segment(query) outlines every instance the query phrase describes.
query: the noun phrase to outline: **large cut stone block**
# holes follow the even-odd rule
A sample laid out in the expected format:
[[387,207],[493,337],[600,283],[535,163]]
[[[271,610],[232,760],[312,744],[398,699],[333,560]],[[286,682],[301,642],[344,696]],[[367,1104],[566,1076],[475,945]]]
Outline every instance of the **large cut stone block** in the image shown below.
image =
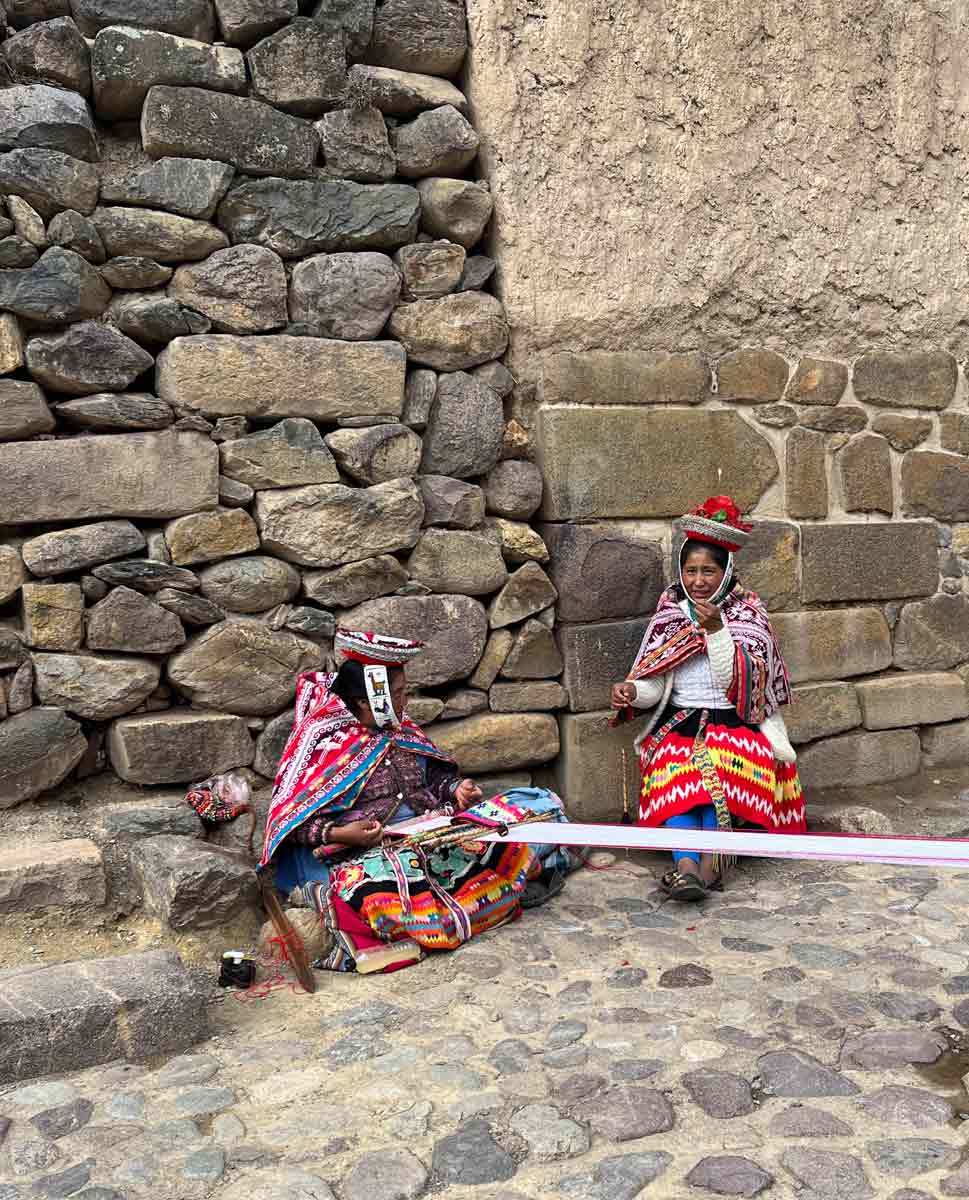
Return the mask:
[[121,1059],[143,1061],[184,1051],[207,1034],[207,1000],[172,949],[48,966],[24,966],[0,971],[0,1077],[8,1082],[56,1072],[68,1072]]
[[470,775],[483,772],[511,770],[552,761],[559,752],[559,733],[556,719],[548,714],[528,713],[507,714],[481,713],[464,719],[444,722],[432,727],[429,734],[437,746],[455,758],[461,771]]
[[286,259],[324,252],[372,250],[392,250],[414,241],[422,208],[419,190],[404,184],[365,185],[347,180],[322,179],[294,180],[271,178],[244,181],[231,189],[219,207],[217,221],[235,243],[251,242],[269,247]]
[[144,149],[154,158],[170,156],[209,159],[227,162],[246,174],[260,176],[305,177],[312,174],[319,147],[318,135],[310,124],[258,101],[199,88],[156,85],[149,91],[142,110],[141,130]]
[[558,628],[558,639],[565,665],[562,683],[568,692],[571,712],[583,712],[604,708],[610,703],[611,684],[625,679],[634,661],[649,619],[644,617],[636,620],[565,626]]
[[194,86],[218,92],[244,93],[247,86],[245,62],[240,50],[209,44],[160,32],[115,26],[100,31],[95,40],[91,58],[94,105],[98,116],[110,121],[138,118],[145,98],[155,84]]
[[197,840],[169,835],[161,835],[134,842],[132,860],[144,887],[146,906],[168,927],[176,930],[212,928],[235,920],[257,899],[258,887],[253,871],[245,862],[214,847],[205,845]]
[[777,614],[771,620],[794,683],[870,674],[884,669],[892,663],[891,635],[884,615],[876,607],[825,611]]
[[546,483],[541,514],[548,520],[588,520],[612,517],[676,517],[696,506],[697,497],[728,492],[744,510],[752,508],[778,473],[777,461],[768,441],[735,412],[622,408],[541,407],[538,414],[536,450]]
[[263,548],[291,562],[306,566],[328,568],[412,547],[420,537],[424,508],[419,490],[412,479],[399,479],[365,488],[350,488],[338,483],[258,492],[256,502],[256,514]]
[[855,686],[844,682],[833,682],[803,685],[793,688],[793,700],[790,706],[784,708],[782,714],[786,724],[791,742],[796,745],[841,733],[857,727],[863,721]]
[[240,414],[258,418],[299,416],[332,423],[341,418],[365,416],[399,416],[403,410],[406,356],[402,348],[394,342],[354,342],[283,335],[239,337],[231,335],[204,335],[174,339],[157,360],[157,390],[160,397],[177,406],[196,410],[211,416]]
[[108,750],[113,769],[123,779],[130,783],[151,784],[197,781],[222,771],[250,765],[254,754],[254,746],[243,717],[225,714],[183,710],[172,710],[119,719],[111,727],[108,738]]
[[857,732],[816,742],[800,750],[798,756],[799,776],[805,789],[864,787],[887,783],[913,775],[919,771],[921,749],[918,735],[913,729],[904,729],[888,732]]
[[864,727],[871,730],[892,729],[907,726],[933,724],[957,720],[969,716],[969,697],[961,677],[955,672],[915,672],[863,681],[857,684],[857,694],[861,705]]
[[418,639],[425,643],[425,648],[407,668],[408,682],[415,687],[432,687],[466,677],[475,669],[485,649],[488,627],[484,608],[479,601],[462,595],[432,596],[384,597],[365,602],[343,614],[341,623],[348,628],[378,630],[390,636]]
[[79,585],[75,583],[24,583],[21,589],[22,611],[25,642],[32,647],[54,650],[70,650],[78,648],[83,640],[84,628],[84,598]]
[[964,596],[940,594],[923,601],[905,605],[900,614],[894,633],[894,664],[904,670],[936,669],[945,670],[964,662],[969,658],[969,602]]
[[548,573],[558,592],[557,617],[562,622],[576,622],[638,616],[652,612],[664,584],[662,547],[631,523],[598,523],[586,525],[548,524],[539,529],[549,552]]
[[218,492],[218,451],[215,444],[200,434],[167,430],[157,433],[81,437],[67,440],[7,444],[0,446],[0,511],[6,524],[30,524],[108,516],[167,518],[216,507]]
[[963,720],[927,728],[921,731],[922,752],[924,765],[931,768],[938,767],[953,767],[964,768],[969,759],[969,721]]
[[[87,749],[87,742],[78,723],[73,720],[60,708],[35,707],[0,722],[0,809],[6,809],[39,795],[62,781],[76,765]],[[0,1059],[2,1059],[2,1041],[0,1041]]]
[[159,684],[160,668],[156,662],[136,657],[112,658],[105,656],[44,653],[34,653],[35,690],[41,703],[60,707],[81,718],[91,720],[106,720],[131,711],[143,703]]
[[642,724],[609,727],[610,710],[577,714],[567,714],[560,717],[561,751],[555,764],[554,789],[562,797],[568,814],[573,820],[618,822],[622,816],[624,792],[628,799],[629,810],[633,820],[637,820],[640,779],[637,755],[632,747],[633,731],[638,732]]
[[799,607],[799,571],[800,531],[797,525],[779,521],[756,520],[748,541],[745,545],[739,569],[744,586],[756,592],[762,599],[769,612],[776,612]]
[[786,507],[788,515],[797,519],[824,519],[828,514],[828,487],[826,465],[826,438],[822,433],[799,428],[789,432],[785,445],[786,467]]
[[543,366],[542,399],[547,404],[570,403],[595,404],[696,404],[709,397],[712,376],[710,366],[700,353],[670,354],[660,352],[591,350],[577,353],[566,352],[553,355]]
[[954,397],[958,376],[958,368],[954,356],[941,351],[899,352],[877,351],[861,358],[854,364],[853,383],[855,394],[861,402],[888,407],[939,409],[947,407]]
[[930,522],[891,522],[874,524],[805,525],[802,529],[802,599],[807,603],[859,600],[875,600],[930,595],[935,592],[938,581],[938,554],[936,530]]
[[84,906],[90,908],[102,906],[106,895],[106,880],[100,852],[94,843],[86,839],[70,839],[54,843],[36,842],[21,846],[5,846],[0,852],[0,913],[26,912],[55,907]]
[[969,458],[961,455],[931,451],[914,451],[903,456],[901,477],[903,510],[906,516],[929,516],[947,522],[969,520]]
[[894,493],[889,442],[885,437],[869,433],[861,433],[852,438],[839,456],[842,495],[845,509],[850,512],[882,512],[892,516],[894,509]]

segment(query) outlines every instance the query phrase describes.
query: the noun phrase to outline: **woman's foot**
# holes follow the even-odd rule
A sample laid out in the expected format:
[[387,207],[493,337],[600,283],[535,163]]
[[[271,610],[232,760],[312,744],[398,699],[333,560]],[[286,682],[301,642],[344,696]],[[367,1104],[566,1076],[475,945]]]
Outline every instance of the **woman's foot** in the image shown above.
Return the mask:
[[671,899],[679,901],[697,901],[705,898],[707,891],[706,886],[700,877],[692,870],[682,870],[675,868],[661,878],[661,886]]

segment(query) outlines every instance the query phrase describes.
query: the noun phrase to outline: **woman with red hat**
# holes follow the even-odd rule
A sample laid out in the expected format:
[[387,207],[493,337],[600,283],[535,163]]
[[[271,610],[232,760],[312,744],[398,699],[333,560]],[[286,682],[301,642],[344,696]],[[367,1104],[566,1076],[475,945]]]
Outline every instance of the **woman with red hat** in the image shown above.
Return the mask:
[[[791,700],[788,673],[762,601],[734,578],[734,555],[748,539],[750,528],[729,496],[712,497],[682,520],[685,539],[678,558],[679,580],[662,594],[628,678],[611,689],[617,721],[632,718],[634,709],[653,709],[647,729],[637,739],[642,777],[638,825],[729,831],[735,819],[778,832],[800,833],[805,831],[805,809],[793,751],[779,709]],[[720,855],[674,852],[674,867],[660,882],[671,898],[697,901],[721,886]]]

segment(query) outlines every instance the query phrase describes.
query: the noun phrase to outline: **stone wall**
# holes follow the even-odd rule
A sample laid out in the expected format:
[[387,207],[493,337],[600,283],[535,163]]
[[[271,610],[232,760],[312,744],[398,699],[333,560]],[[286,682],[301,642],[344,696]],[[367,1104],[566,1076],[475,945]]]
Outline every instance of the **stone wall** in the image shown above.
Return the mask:
[[[628,732],[607,729],[609,685],[627,670],[679,545],[674,517],[708,494],[730,492],[753,516],[756,532],[738,560],[739,577],[767,603],[796,687],[788,721],[806,788],[861,787],[905,777],[925,766],[958,766],[969,761],[969,420],[965,381],[954,358],[944,352],[873,352],[850,362],[805,357],[790,361],[771,350],[747,348],[717,358],[643,351],[562,353],[546,360],[534,422],[535,453],[546,480],[540,529],[550,553],[549,575],[558,591],[558,633],[570,710],[564,718],[557,781],[578,812],[604,817],[615,811]],[[636,786],[634,757],[627,754],[628,788]]]
[[65,781],[110,770],[132,785],[181,784],[227,768],[248,767],[270,780],[290,723],[296,673],[330,663],[335,622],[429,638],[430,649],[414,670],[412,712],[479,772],[527,767],[556,757],[561,664],[551,629],[555,592],[541,566],[548,552],[527,522],[541,501],[541,477],[502,411],[513,380],[500,362],[509,336],[502,306],[490,291],[495,263],[478,248],[493,207],[489,186],[475,180],[478,139],[456,82],[467,46],[464,6],[454,0],[245,0],[69,0],[6,0],[0,97],[0,809],[13,807]]

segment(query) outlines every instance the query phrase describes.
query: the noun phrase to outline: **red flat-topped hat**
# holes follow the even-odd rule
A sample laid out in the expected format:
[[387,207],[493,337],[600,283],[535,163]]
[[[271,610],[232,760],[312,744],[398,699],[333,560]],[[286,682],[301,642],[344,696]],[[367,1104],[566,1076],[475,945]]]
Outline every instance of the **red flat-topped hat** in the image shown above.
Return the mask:
[[353,631],[341,628],[336,631],[333,648],[345,659],[357,661],[364,665],[401,667],[416,656],[424,647],[424,642],[392,637],[371,632]]
[[748,540],[752,526],[742,520],[739,509],[729,496],[714,496],[682,518],[682,528],[686,538],[718,546],[734,553],[741,549]]

